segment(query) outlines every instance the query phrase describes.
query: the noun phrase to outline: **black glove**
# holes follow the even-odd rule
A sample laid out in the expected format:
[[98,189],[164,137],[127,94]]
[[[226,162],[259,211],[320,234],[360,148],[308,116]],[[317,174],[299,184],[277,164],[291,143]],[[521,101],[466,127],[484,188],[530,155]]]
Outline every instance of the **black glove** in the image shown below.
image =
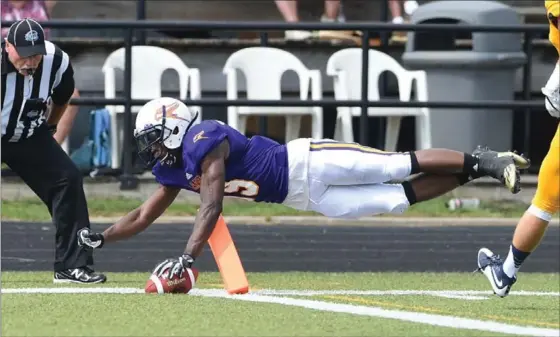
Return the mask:
[[[158,278],[164,276],[169,279],[171,279],[174,277],[182,277],[186,269],[190,268],[194,262],[194,258],[187,254],[185,254],[180,257],[176,259],[167,259],[156,266],[153,272]],[[164,274],[167,269],[169,269],[166,276]]]
[[79,246],[84,246],[92,249],[101,248],[104,244],[104,236],[100,233],[94,233],[88,228],[84,228],[79,230],[77,234],[78,238],[78,242]]

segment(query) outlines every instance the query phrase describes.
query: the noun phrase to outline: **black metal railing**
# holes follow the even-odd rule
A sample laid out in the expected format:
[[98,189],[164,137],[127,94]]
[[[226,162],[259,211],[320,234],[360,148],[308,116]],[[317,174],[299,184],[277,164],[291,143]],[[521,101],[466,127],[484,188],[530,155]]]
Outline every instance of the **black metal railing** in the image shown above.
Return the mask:
[[[118,99],[94,98],[83,98],[73,99],[71,103],[77,105],[124,105],[124,129],[132,131],[131,107],[144,104],[148,101],[131,99],[131,54],[134,32],[142,36],[141,32],[147,29],[196,29],[200,30],[261,31],[261,45],[267,45],[268,31],[309,30],[362,31],[362,54],[361,99],[346,101],[323,99],[318,101],[282,100],[240,100],[215,99],[185,100],[185,104],[200,106],[319,106],[323,107],[352,106],[361,108],[360,125],[360,143],[367,144],[368,128],[367,107],[414,107],[447,108],[498,109],[524,109],[527,115],[534,109],[542,109],[542,102],[530,102],[531,86],[531,68],[532,54],[531,41],[534,35],[548,31],[548,26],[543,24],[505,25],[473,25],[425,24],[398,24],[379,22],[313,23],[261,22],[183,21],[139,20],[134,21],[118,20],[53,20],[40,23],[46,28],[75,29],[122,29],[124,33],[125,60],[123,98]],[[400,31],[440,31],[449,30],[463,32],[524,33],[523,49],[528,58],[523,70],[523,101],[484,101],[438,102],[434,101],[422,102],[403,102],[395,100],[368,101],[368,85],[367,66],[369,62],[369,40],[371,31],[385,32]],[[139,180],[132,174],[132,153],[128,148],[131,143],[132,132],[124,132],[123,161],[123,172],[121,178],[121,189],[135,189]],[[1,27],[7,27],[14,22],[2,22]]]

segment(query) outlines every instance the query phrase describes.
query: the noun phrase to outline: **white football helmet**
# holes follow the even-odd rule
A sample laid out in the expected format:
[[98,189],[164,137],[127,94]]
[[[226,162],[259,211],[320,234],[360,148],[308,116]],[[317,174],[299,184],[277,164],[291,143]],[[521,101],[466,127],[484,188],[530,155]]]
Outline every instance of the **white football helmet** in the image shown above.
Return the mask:
[[179,100],[168,97],[163,97],[152,100],[144,105],[138,113],[135,125],[134,136],[138,146],[138,154],[148,165],[152,165],[159,158],[155,158],[152,154],[151,148],[155,143],[160,143],[169,150],[177,149],[181,147],[183,139],[188,129],[198,121],[198,112],[193,109],[189,108]]

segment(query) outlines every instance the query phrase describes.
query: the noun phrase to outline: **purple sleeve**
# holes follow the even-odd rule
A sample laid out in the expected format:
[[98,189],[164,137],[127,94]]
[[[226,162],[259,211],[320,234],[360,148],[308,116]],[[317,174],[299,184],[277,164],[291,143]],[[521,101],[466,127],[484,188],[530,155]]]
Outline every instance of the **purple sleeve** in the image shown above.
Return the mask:
[[[162,179],[161,174],[156,168],[155,166],[152,170],[152,175],[153,173],[156,182],[161,185],[166,186],[168,185],[168,182],[164,181],[164,179]],[[159,165],[159,164],[160,163],[156,164]]]
[[160,165],[162,164],[158,162],[157,162],[152,169],[152,174],[154,175],[155,181],[159,184],[163,186],[170,187],[176,187],[181,188],[180,184],[177,183],[170,174],[166,173],[166,169]]
[[210,152],[221,144],[223,140],[227,138],[227,134],[224,127],[218,123],[213,121],[204,121],[192,127],[187,133],[183,142],[183,156],[187,164],[185,168],[186,172],[195,175],[201,175],[201,165],[203,160]]

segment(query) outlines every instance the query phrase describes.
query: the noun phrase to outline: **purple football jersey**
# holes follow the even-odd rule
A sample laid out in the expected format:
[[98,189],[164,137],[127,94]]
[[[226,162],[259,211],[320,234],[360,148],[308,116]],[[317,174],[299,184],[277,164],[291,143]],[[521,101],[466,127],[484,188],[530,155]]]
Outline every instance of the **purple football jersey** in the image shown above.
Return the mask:
[[183,140],[182,157],[183,161],[181,167],[174,167],[163,165],[159,162],[154,166],[152,172],[155,176],[157,182],[163,185],[176,187],[193,191],[198,193],[200,189],[201,164],[206,155],[219,145],[225,138],[229,142],[230,152],[226,162],[225,195],[251,199],[257,202],[282,203],[286,197],[288,190],[288,163],[286,146],[278,143],[266,137],[256,136],[248,138],[229,126],[219,121],[213,120],[206,120],[192,127],[186,134]]

